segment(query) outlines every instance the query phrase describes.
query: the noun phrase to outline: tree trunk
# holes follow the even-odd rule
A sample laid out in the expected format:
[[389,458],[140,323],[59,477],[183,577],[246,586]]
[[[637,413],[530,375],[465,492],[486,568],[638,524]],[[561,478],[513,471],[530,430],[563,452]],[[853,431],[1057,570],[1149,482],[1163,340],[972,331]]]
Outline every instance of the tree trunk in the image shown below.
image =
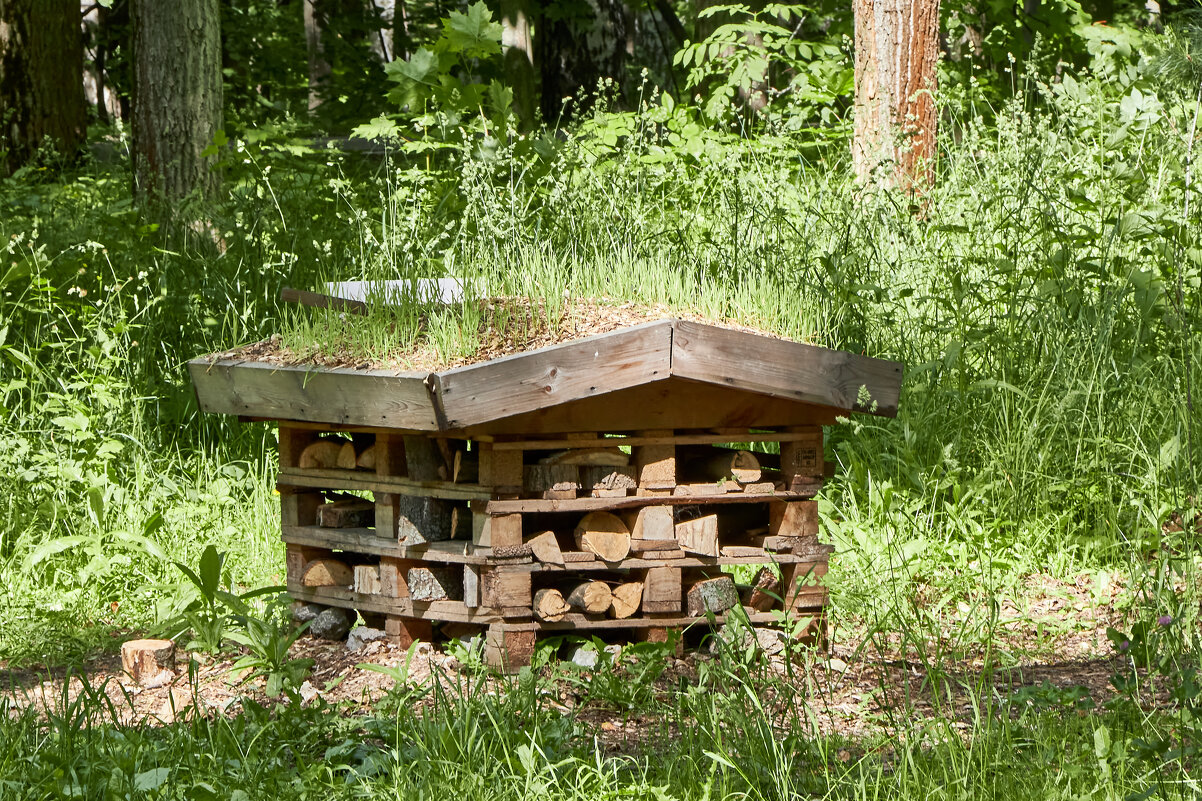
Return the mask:
[[544,16],[538,23],[535,44],[541,75],[541,104],[544,120],[554,124],[562,118],[577,116],[589,107],[598,92],[599,83],[608,77],[616,82],[617,95],[624,94],[627,61],[633,54],[635,20],[624,0],[595,0],[582,7],[598,12],[554,19]]
[[936,151],[936,110],[934,100],[936,85],[936,65],[939,53],[939,0],[855,0],[855,117],[852,150],[854,168],[859,179],[867,183],[879,179],[886,185],[916,188],[927,182]]
[[321,95],[322,84],[327,80],[331,72],[330,65],[326,59],[322,42],[322,13],[316,8],[318,0],[303,0],[304,24],[308,57],[308,110],[313,113],[320,105],[323,99]]
[[135,192],[164,201],[179,200],[197,191],[204,196],[214,196],[219,185],[219,174],[212,169],[213,159],[201,155],[223,127],[222,104],[220,16],[218,0],[177,0],[168,4],[158,0],[132,0],[134,71],[133,152]]
[[530,0],[501,0],[501,11],[503,60],[506,83],[512,88],[514,95],[513,109],[523,130],[530,130],[535,122],[535,110],[538,102],[532,37]]
[[62,154],[72,156],[83,143],[86,130],[86,110],[82,83],[83,47],[80,6],[73,0],[0,0],[0,174],[6,174],[25,164],[46,139],[50,139]]

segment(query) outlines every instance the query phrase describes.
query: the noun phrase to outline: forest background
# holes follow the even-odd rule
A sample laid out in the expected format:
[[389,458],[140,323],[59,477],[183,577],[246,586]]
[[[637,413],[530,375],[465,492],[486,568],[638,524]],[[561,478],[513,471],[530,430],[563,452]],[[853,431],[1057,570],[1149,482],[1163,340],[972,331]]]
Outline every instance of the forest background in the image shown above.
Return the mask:
[[[1196,156],[1202,65],[1196,5],[1122,0],[904,3],[938,15],[931,79],[902,101],[928,98],[934,124],[916,137],[902,116],[889,132],[890,158],[868,162],[854,153],[858,14],[874,5],[837,3],[728,5],[604,0],[509,4],[191,0],[188,4],[0,2],[0,659],[8,670],[77,667],[112,651],[126,633],[226,626],[245,640],[248,615],[274,621],[278,606],[240,605],[222,611],[177,565],[202,565],[206,546],[222,552],[221,584],[236,594],[279,583],[274,430],[200,415],[183,367],[188,358],[278,334],[295,348],[387,358],[387,328],[346,326],[336,314],[287,308],[277,300],[282,287],[316,288],[322,280],[470,276],[543,301],[553,321],[559,298],[603,297],[664,304],[906,363],[908,370],[897,420],[853,420],[829,430],[827,459],[838,466],[821,499],[824,532],[838,546],[829,580],[836,626],[911,639],[926,670],[955,654],[984,658],[984,672],[1015,656],[993,647],[1003,597],[1021,597],[1035,576],[1124,587],[1112,633],[1117,665],[1114,704],[1084,712],[1068,688],[1037,695],[1030,714],[985,689],[978,698],[987,708],[962,729],[919,732],[896,720],[885,736],[843,758],[844,742],[807,732],[781,742],[775,718],[755,702],[763,686],[735,668],[710,682],[720,699],[743,699],[734,719],[748,726],[739,750],[721,735],[734,712],[711,708],[713,731],[682,743],[667,737],[671,759],[608,762],[591,749],[587,726],[540,729],[498,724],[500,749],[474,779],[446,768],[477,746],[463,729],[464,706],[480,721],[538,695],[499,700],[480,695],[430,711],[413,730],[346,723],[312,707],[265,707],[224,732],[197,725],[147,733],[80,702],[49,723],[25,712],[0,722],[0,782],[48,796],[184,792],[166,777],[217,788],[212,798],[246,785],[248,770],[283,787],[302,778],[326,795],[373,793],[357,782],[387,776],[394,786],[468,787],[490,775],[520,783],[488,784],[498,795],[533,793],[552,779],[593,795],[925,794],[1189,796],[1196,791],[1201,248]],[[66,113],[56,128],[21,130],[17,98],[30,96],[29,50],[12,34],[31,14],[57,15],[65,47],[37,74]],[[429,309],[414,335],[451,354],[471,352],[463,310]],[[156,109],[151,87],[183,83],[186,108],[156,107],[187,131],[141,123],[142,110]],[[185,757],[197,750],[235,753],[266,731],[280,745],[237,766]],[[190,142],[191,166],[174,174],[148,155],[158,130],[164,142]],[[683,691],[655,701],[706,731],[703,710]],[[185,55],[200,51],[216,76],[187,73]],[[405,767],[420,749],[429,758],[425,774]],[[121,753],[124,780],[100,770]],[[235,648],[221,627],[214,650]],[[930,147],[916,163],[896,155]]]

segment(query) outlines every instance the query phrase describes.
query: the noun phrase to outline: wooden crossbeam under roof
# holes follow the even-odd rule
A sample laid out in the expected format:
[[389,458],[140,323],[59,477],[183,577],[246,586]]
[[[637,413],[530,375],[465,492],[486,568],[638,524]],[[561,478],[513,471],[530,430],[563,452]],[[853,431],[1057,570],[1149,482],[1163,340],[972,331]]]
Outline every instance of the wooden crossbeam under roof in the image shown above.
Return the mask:
[[260,362],[198,358],[188,364],[202,411],[248,417],[427,432],[474,433],[513,431],[515,422],[541,419],[544,430],[572,430],[571,414],[554,414],[554,407],[583,410],[608,406],[603,399],[612,399],[614,407],[606,417],[620,419],[626,406],[632,419],[648,413],[647,403],[689,405],[692,399],[716,407],[714,422],[695,407],[688,410],[689,423],[678,426],[723,425],[719,410],[737,408],[744,417],[758,395],[782,422],[758,421],[760,425],[787,425],[790,414],[815,420],[851,411],[895,417],[904,367],[899,363],[690,321],[662,320],[444,371],[429,373],[276,365]]

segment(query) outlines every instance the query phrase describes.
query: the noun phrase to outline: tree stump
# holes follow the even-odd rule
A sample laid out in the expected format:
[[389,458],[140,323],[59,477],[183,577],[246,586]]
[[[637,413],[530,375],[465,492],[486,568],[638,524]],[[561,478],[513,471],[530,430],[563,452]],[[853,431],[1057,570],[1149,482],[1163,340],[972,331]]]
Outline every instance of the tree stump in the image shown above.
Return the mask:
[[139,685],[160,681],[159,686],[168,682],[161,680],[164,672],[171,673],[172,679],[175,665],[175,645],[171,640],[149,639],[140,639],[124,642],[121,648],[122,665],[125,672]]

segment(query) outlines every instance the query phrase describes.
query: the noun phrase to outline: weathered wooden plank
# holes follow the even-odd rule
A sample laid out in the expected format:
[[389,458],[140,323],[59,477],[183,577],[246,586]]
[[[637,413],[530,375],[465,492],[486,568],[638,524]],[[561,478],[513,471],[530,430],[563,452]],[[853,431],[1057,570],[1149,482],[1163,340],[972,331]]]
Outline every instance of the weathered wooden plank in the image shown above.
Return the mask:
[[[731,442],[786,442],[798,440],[807,440],[813,437],[812,431],[792,432],[767,432],[746,430],[736,432],[651,435],[607,437],[604,441],[619,446],[638,446],[727,444]],[[527,440],[511,439],[491,443],[492,449],[497,451],[565,449],[579,447],[590,447],[596,443],[586,440],[558,439],[543,439]]]
[[384,370],[358,370],[347,368],[292,367],[263,363],[199,358],[189,362],[188,366],[201,410],[206,412],[336,424],[374,426],[425,431],[438,429],[434,407],[424,382],[425,375],[397,373]]
[[479,552],[469,543],[462,541],[444,541],[409,547],[403,546],[396,540],[379,537],[374,529],[332,529],[313,526],[284,526],[283,539],[286,543],[313,548],[334,549],[352,552],[436,562],[484,565],[492,562],[487,548]]
[[[672,349],[672,375],[808,403],[887,416],[896,416],[904,366],[899,363],[687,321],[676,321]],[[859,395],[862,386],[872,398],[868,405],[860,404]]]
[[539,499],[491,500],[482,505],[488,514],[571,512],[587,512],[601,510],[631,509],[651,505],[696,505],[720,503],[760,503],[783,500],[807,500],[817,495],[818,486],[810,490],[793,492],[789,491],[778,491],[760,494],[731,493],[706,495],[634,496],[603,498],[582,498],[557,500]]
[[401,477],[376,475],[363,471],[308,469],[309,470],[285,469],[280,471],[276,482],[282,486],[314,487],[331,490],[353,490],[458,500],[489,499],[492,494],[488,488],[482,486],[441,481],[417,481]]
[[334,587],[305,587],[298,583],[288,582],[288,594],[296,600],[389,615],[398,615],[429,620],[444,620],[469,623],[484,623],[503,622],[505,618],[490,608],[469,609],[462,601],[415,602],[406,598],[389,598],[355,593],[348,588]]
[[658,321],[601,335],[497,359],[436,374],[430,377],[431,388],[444,415],[446,429],[464,428],[582,398],[597,396],[667,377],[670,369],[673,321]]

